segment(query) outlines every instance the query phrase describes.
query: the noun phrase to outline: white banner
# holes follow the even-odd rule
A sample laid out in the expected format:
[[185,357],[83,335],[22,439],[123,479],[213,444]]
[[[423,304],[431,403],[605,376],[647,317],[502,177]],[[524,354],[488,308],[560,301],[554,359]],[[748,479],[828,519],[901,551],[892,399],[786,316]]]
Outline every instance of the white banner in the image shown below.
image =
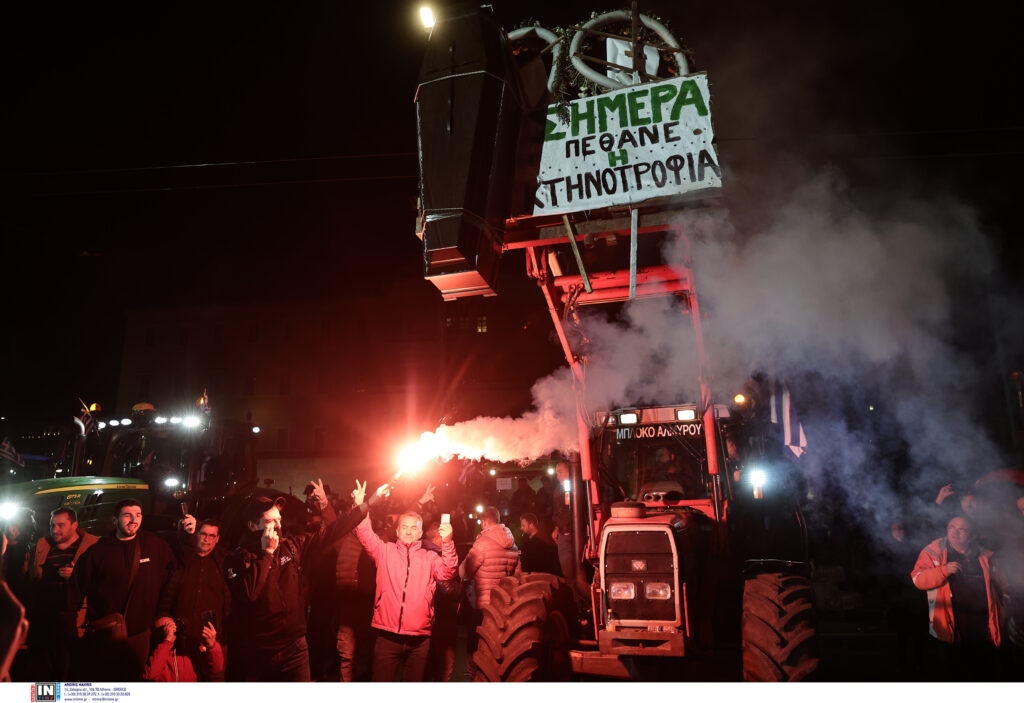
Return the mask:
[[537,216],[636,204],[649,199],[721,188],[721,172],[714,148],[707,75],[694,74],[686,77],[634,86],[570,102],[569,123],[562,122],[554,105],[549,107],[533,214]]

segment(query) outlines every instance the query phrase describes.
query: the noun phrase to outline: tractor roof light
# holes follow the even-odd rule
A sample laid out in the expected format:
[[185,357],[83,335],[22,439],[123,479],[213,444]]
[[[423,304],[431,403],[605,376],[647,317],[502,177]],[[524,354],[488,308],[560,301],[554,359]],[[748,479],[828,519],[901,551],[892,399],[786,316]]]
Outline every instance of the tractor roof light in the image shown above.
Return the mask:
[[109,425],[115,427],[119,426],[120,425],[120,421],[116,419],[113,419],[109,421]]
[[637,424],[639,420],[639,412],[624,412],[619,415],[619,424]]
[[161,416],[157,416],[153,421],[157,424],[163,424],[167,423],[168,419],[165,417]]
[[182,423],[185,427],[190,428],[194,428],[200,426],[200,417],[192,415],[187,417],[183,419]]
[[252,429],[252,433],[254,434],[258,434],[261,432],[261,428],[258,426],[253,426]]
[[691,408],[687,408],[683,409],[676,409],[676,419],[679,421],[692,421],[696,420],[696,410]]

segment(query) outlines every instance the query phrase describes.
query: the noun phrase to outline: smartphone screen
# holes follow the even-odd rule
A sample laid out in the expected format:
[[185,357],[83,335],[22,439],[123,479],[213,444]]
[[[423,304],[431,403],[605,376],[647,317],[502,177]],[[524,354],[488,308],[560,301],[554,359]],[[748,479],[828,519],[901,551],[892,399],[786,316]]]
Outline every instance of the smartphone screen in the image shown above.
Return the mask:
[[450,514],[445,513],[441,515],[441,523],[444,524],[450,524]]
[[205,611],[202,616],[204,625],[211,625],[216,629],[216,611]]

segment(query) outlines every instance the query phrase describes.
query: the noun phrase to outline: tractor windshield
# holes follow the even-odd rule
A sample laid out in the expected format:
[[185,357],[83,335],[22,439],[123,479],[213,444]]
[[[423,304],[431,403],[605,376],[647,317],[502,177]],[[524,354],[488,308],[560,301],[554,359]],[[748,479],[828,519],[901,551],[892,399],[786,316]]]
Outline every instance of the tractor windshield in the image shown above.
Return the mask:
[[602,454],[605,477],[619,496],[609,495],[612,500],[642,500],[645,494],[653,490],[665,495],[666,499],[685,500],[704,499],[708,497],[706,478],[706,450],[703,434],[696,431],[679,431],[680,425],[663,424],[622,428],[610,428],[605,431]]
[[123,430],[114,434],[110,440],[103,469],[103,475],[139,479],[150,482],[171,477],[181,478],[186,475],[191,455],[195,450],[193,443],[179,431],[159,429]]

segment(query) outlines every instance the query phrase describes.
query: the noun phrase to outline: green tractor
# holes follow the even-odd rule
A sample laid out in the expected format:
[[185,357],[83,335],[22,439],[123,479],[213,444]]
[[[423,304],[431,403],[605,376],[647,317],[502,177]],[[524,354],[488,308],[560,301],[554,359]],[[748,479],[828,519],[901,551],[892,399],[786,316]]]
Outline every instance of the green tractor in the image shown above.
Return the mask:
[[32,480],[19,480],[16,475],[0,485],[0,519],[33,522],[38,535],[47,533],[50,511],[63,506],[76,510],[81,528],[98,535],[109,534],[115,504],[130,497],[142,503],[147,529],[160,531],[172,529],[184,510],[201,517],[214,516],[229,519],[234,496],[248,496],[257,486],[255,440],[258,429],[246,423],[212,419],[204,399],[194,412],[163,416],[149,403],[136,404],[129,415],[91,417],[88,429],[79,419],[66,428],[61,439],[62,451],[57,459],[34,468]]

